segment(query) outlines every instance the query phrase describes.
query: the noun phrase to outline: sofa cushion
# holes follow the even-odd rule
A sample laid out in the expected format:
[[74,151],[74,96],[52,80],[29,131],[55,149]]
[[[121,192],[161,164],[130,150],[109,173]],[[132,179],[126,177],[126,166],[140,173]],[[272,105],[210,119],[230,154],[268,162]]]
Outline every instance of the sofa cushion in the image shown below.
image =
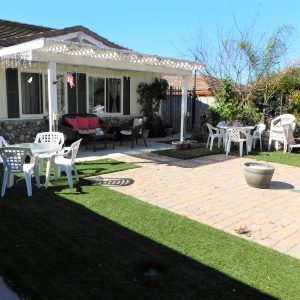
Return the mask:
[[76,117],[75,119],[71,118],[66,118],[66,122],[74,128],[72,129],[78,130],[78,123]]
[[78,123],[78,127],[80,130],[84,130],[89,129],[89,119],[87,117],[83,117],[77,116],[76,118]]
[[91,134],[95,133],[95,129],[90,129],[80,130],[79,128],[78,133],[81,134]]
[[89,127],[89,129],[92,129],[99,128],[99,117],[88,117]]

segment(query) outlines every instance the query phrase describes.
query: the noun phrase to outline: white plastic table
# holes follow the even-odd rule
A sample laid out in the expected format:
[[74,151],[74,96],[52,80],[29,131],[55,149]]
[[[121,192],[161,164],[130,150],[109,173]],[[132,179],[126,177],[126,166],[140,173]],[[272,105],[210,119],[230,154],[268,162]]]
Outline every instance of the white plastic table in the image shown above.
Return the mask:
[[30,148],[32,152],[33,155],[35,155],[47,153],[54,153],[61,150],[61,146],[56,144],[48,143],[22,143],[18,144],[10,145],[10,147],[17,147]]
[[251,152],[253,140],[251,133],[251,129],[252,130],[256,127],[254,126],[232,126],[221,125],[217,126],[219,129],[223,129],[226,131],[225,136],[225,140],[224,147],[226,150],[226,146],[228,138],[228,130],[233,128],[239,131],[244,133],[246,136],[248,148],[248,152]]

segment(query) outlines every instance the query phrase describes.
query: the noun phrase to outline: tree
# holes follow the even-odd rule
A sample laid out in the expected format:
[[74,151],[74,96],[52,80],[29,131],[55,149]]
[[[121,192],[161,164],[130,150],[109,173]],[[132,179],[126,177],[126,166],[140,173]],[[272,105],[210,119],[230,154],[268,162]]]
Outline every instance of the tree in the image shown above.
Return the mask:
[[219,87],[215,78],[227,78],[231,80],[237,98],[246,110],[249,106],[253,106],[253,101],[257,94],[263,95],[262,110],[265,111],[269,101],[275,93],[280,78],[272,75],[284,68],[283,62],[283,58],[287,50],[287,43],[293,31],[292,26],[280,26],[269,38],[265,34],[258,38],[254,39],[255,20],[245,29],[240,28],[236,19],[234,25],[230,31],[225,35],[220,29],[217,34],[217,40],[213,47],[207,44],[207,40],[200,33],[195,44],[189,48],[189,52],[200,62],[204,65],[204,73],[213,79],[210,83],[215,93],[218,91]]
[[251,96],[257,92],[259,92],[263,97],[262,108],[264,116],[268,116],[266,111],[269,101],[276,92],[280,83],[285,76],[285,72],[280,72],[280,65],[281,59],[286,52],[287,49],[286,42],[294,29],[290,26],[280,26],[271,36],[263,47],[257,49],[248,41],[240,41],[240,48],[245,54],[248,60],[250,76],[254,80],[248,83],[251,88],[249,92]]

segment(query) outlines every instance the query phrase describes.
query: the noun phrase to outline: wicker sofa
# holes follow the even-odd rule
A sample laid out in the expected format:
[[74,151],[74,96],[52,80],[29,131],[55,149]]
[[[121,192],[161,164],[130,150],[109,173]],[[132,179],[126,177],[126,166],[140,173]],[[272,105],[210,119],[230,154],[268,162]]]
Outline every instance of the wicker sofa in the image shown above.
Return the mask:
[[[79,133],[83,133],[81,134],[87,133],[94,132],[96,127],[97,128],[102,128],[106,130],[107,126],[105,124],[97,115],[88,113],[84,113],[78,114],[71,113],[67,114],[64,114],[61,118],[59,122],[58,130],[63,133],[64,133],[65,141],[70,142],[74,141],[74,140],[78,139]],[[91,118],[94,119],[93,126],[89,126],[90,123],[88,123]],[[80,127],[80,122],[78,122],[79,119],[83,125],[88,125],[86,126]],[[96,124],[95,122],[96,118],[99,120]],[[77,123],[79,126],[75,126],[77,121]],[[75,125],[74,123],[75,120]]]

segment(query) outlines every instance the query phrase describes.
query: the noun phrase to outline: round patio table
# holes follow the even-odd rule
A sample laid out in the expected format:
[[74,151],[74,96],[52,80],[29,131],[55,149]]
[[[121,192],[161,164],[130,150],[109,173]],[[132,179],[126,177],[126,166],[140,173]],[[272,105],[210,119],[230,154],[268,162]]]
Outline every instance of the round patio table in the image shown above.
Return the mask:
[[228,137],[228,130],[234,128],[244,133],[246,136],[248,148],[248,151],[251,152],[253,139],[252,140],[251,131],[256,127],[254,126],[233,126],[219,125],[218,128],[225,130],[225,140],[224,147],[226,150],[226,145]]
[[15,147],[30,148],[31,151],[33,155],[35,155],[47,153],[54,153],[61,150],[61,146],[56,144],[50,143],[22,143],[18,144],[10,145],[10,147]]

